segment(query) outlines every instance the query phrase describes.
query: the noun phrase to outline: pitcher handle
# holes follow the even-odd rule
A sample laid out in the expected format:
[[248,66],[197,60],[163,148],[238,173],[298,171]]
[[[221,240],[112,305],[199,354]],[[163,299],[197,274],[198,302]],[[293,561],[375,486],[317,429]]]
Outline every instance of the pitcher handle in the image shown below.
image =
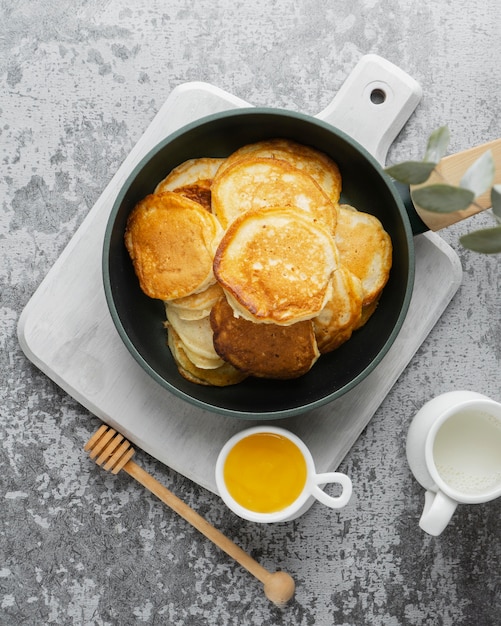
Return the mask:
[[425,493],[425,502],[423,512],[418,525],[426,532],[431,535],[436,536],[440,535],[450,521],[458,503],[439,490],[435,492],[428,490]]

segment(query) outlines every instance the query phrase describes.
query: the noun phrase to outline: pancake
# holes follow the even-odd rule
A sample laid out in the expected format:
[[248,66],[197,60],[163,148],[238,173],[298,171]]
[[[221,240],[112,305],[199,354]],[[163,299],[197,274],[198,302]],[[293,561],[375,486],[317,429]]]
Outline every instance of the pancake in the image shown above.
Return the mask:
[[257,324],[239,317],[235,317],[233,310],[229,303],[223,298],[216,303],[211,312],[210,320],[214,335],[214,344],[216,351],[223,359],[238,369],[252,376],[273,379],[287,379],[296,378],[308,372],[316,361],[320,354],[317,348],[312,322],[306,321],[287,326],[280,326],[273,324]]
[[202,180],[195,183],[173,189],[175,192],[187,198],[200,204],[205,209],[211,213],[211,180]]
[[169,301],[168,305],[170,309],[176,311],[180,318],[186,320],[194,320],[201,319],[209,315],[212,307],[224,294],[222,287],[216,282],[203,291],[198,293],[192,294],[185,297]]
[[313,148],[288,139],[278,138],[261,141],[243,146],[229,156],[219,170],[219,174],[241,159],[251,157],[261,157],[281,159],[302,170],[311,176],[334,203],[339,201],[342,185],[342,178],[337,164],[324,153]]
[[125,236],[125,243],[140,283],[141,288],[149,297],[164,300],[179,298],[205,289],[215,281],[212,269],[213,257],[222,234],[221,228],[215,217],[196,203],[173,192],[167,192],[158,194],[151,194],[138,203],[129,216]]
[[315,317],[323,308],[329,296],[330,279],[338,264],[338,256],[333,237],[323,228],[302,211],[288,207],[269,207],[246,212],[232,223],[221,240],[214,259],[214,274],[222,286],[237,314],[253,321],[286,325]]
[[186,380],[199,385],[223,387],[240,383],[248,376],[246,374],[236,369],[230,364],[225,362],[219,367],[215,369],[202,369],[197,367],[189,358],[186,353],[182,341],[171,326],[168,330],[168,345],[179,372]]
[[184,350],[192,362],[198,367],[204,369],[214,369],[223,364],[222,361],[214,349],[212,331],[208,315],[199,320],[185,320],[180,317],[175,310],[171,309],[167,303],[166,308],[167,322],[176,332],[183,344]]
[[351,337],[352,333],[359,325],[362,313],[363,292],[360,280],[344,267],[340,266],[334,273],[332,280],[332,295],[321,312],[313,321],[315,335],[320,352],[324,354],[334,350]]
[[330,232],[334,232],[337,216],[337,205],[331,201],[311,176],[282,160],[271,158],[250,158],[237,161],[215,177],[211,188],[212,200],[212,211],[225,229],[239,215],[249,210],[271,206],[287,206],[296,207],[308,213],[312,219],[323,224]]
[[175,168],[159,183],[155,189],[155,193],[161,193],[167,191],[174,191],[200,204],[210,211],[211,209],[211,187],[212,181],[216,173],[220,166],[225,160],[216,158],[204,158],[206,157],[187,160]]
[[378,299],[388,280],[392,262],[392,244],[389,236],[384,229],[381,223],[375,216],[355,210],[351,207],[344,205],[339,205],[335,239],[339,254],[340,263],[345,266],[356,276],[361,280],[363,292],[363,305],[366,306]]
[[370,318],[374,313],[377,307],[379,302],[379,298],[369,304],[362,306],[361,316],[359,321],[355,326],[354,331],[360,328],[366,324]]
[[155,193],[160,193],[166,191],[173,191],[177,188],[194,184],[202,180],[212,180],[220,167],[226,160],[222,158],[209,158],[203,157],[201,158],[196,158],[185,161],[173,169],[156,187]]

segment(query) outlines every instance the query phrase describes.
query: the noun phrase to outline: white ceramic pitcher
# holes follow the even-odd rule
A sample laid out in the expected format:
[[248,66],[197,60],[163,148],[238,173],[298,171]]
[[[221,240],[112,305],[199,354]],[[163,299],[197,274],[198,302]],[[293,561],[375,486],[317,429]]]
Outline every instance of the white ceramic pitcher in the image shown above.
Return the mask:
[[426,489],[424,509],[419,524],[425,532],[437,536],[445,529],[459,503],[476,504],[493,500],[501,495],[501,404],[481,394],[470,391],[454,391],[440,395],[426,403],[415,416],[408,430],[406,450],[409,465],[417,481]]

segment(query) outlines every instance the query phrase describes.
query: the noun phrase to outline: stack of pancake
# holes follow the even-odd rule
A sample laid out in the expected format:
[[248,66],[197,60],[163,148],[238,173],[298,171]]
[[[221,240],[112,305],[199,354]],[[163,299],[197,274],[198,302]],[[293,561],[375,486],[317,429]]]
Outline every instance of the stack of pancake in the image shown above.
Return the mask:
[[168,344],[180,373],[189,380],[199,384],[221,386],[236,384],[249,376],[277,379],[292,379],[307,373],[321,355],[335,350],[371,317],[388,278],[392,260],[392,243],[378,218],[339,203],[342,181],[336,162],[315,149],[284,139],[274,139],[246,145],[225,159],[201,158],[186,161],[169,173],[151,194],[138,203],[130,214],[124,239],[143,292],[165,303]]

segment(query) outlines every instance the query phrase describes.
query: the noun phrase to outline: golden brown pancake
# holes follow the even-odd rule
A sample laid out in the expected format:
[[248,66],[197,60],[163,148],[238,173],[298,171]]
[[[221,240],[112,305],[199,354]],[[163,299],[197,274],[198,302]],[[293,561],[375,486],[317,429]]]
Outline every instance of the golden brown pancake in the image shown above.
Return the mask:
[[340,263],[345,266],[361,280],[364,295],[363,300],[363,306],[368,305],[378,298],[388,280],[392,262],[392,245],[391,240],[381,223],[375,216],[355,210],[351,207],[340,204],[335,239],[339,254]]
[[286,325],[314,317],[322,310],[329,296],[330,279],[338,264],[336,247],[333,238],[324,228],[310,220],[304,212],[288,207],[269,207],[248,211],[235,220],[227,230],[216,252],[214,263],[214,273],[237,313],[252,321],[274,323]]
[[361,315],[359,322],[355,325],[354,331],[360,328],[366,324],[370,318],[375,312],[379,302],[379,298],[369,304],[362,306],[362,310]]
[[233,220],[248,210],[270,206],[289,206],[301,209],[310,215],[313,220],[318,221],[331,232],[334,232],[337,216],[337,205],[330,200],[311,176],[282,160],[270,158],[250,158],[237,161],[214,178],[211,190],[212,196],[212,210],[225,229]]
[[211,213],[211,180],[201,180],[196,183],[176,188],[173,191],[189,199],[199,203],[202,207]]
[[313,148],[284,138],[279,138],[261,141],[243,146],[229,156],[218,171],[221,173],[233,164],[243,158],[254,157],[261,157],[281,159],[302,170],[311,176],[334,203],[338,203],[342,186],[342,178],[337,164],[324,153]]
[[175,310],[170,307],[168,302],[166,308],[167,322],[176,332],[183,344],[184,349],[187,355],[196,366],[202,369],[215,369],[222,365],[222,361],[214,349],[212,331],[208,316],[195,320],[186,320],[181,318]]
[[177,188],[196,183],[201,180],[212,180],[220,167],[226,159],[218,158],[209,158],[203,157],[201,158],[196,158],[185,161],[173,169],[156,187],[155,193],[159,193],[165,191],[172,191]]
[[222,287],[216,282],[210,286],[204,291],[180,298],[174,300],[168,301],[168,306],[171,310],[175,310],[181,319],[190,320],[196,320],[208,316],[212,307],[224,294]]
[[183,343],[172,327],[168,328],[168,344],[179,372],[182,376],[191,382],[202,385],[222,387],[237,384],[243,381],[248,375],[236,369],[230,364],[225,362],[219,367],[215,369],[202,369],[197,367],[188,357],[184,349]]
[[210,320],[214,335],[214,346],[219,355],[238,369],[252,376],[276,379],[285,379],[296,378],[308,372],[319,356],[311,320],[287,326],[280,326],[273,324],[258,324],[235,316],[232,308],[224,298],[216,303],[211,312]]
[[173,192],[166,192],[158,194],[151,194],[138,203],[129,216],[125,236],[125,243],[131,258],[142,289],[150,297],[163,300],[178,298],[206,289],[211,283],[215,282],[212,267],[213,257],[222,233],[221,228],[215,217],[196,203]]
[[171,171],[155,188],[155,193],[161,193],[167,191],[174,191],[200,204],[210,211],[211,209],[211,188],[212,180],[224,159],[203,157],[205,158],[200,158],[190,159],[182,163]]
[[363,293],[360,280],[344,267],[340,266],[333,274],[331,297],[319,315],[313,321],[315,334],[319,350],[323,354],[334,350],[350,338],[353,331],[361,320]]

